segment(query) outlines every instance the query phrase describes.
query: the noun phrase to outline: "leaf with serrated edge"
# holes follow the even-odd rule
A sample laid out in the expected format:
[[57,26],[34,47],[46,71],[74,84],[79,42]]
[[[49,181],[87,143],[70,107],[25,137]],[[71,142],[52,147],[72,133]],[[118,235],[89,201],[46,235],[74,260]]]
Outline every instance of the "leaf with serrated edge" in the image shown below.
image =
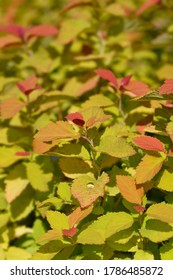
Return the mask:
[[120,231],[128,228],[132,226],[133,222],[134,222],[132,216],[124,212],[112,213],[114,212],[110,212],[100,217],[90,225],[78,235],[77,242],[83,244],[104,244],[107,238],[108,238],[112,235]]
[[133,140],[137,146],[143,149],[156,151],[161,152],[165,152],[165,149],[162,142],[159,140],[153,137],[149,136],[139,136],[134,138],[133,139]]
[[165,159],[160,156],[148,155],[148,154],[144,156],[142,160],[139,164],[136,169],[136,180],[137,184],[145,183],[145,182],[149,181],[161,170],[164,160]]
[[144,196],[144,188],[142,187],[137,187],[136,182],[135,184],[135,179],[130,176],[125,176],[117,175],[116,178],[117,185],[119,189],[122,196],[128,201],[135,204],[141,204],[143,196]]
[[109,182],[109,178],[107,174],[106,173],[102,173],[102,174],[97,180],[91,176],[85,175],[78,177],[74,180],[71,189],[72,195],[79,201],[81,208],[84,208],[89,206],[97,200],[97,198],[104,195],[105,187],[105,185]]
[[173,223],[173,206],[169,204],[167,204],[163,202],[164,203],[159,203],[151,205],[147,210],[146,213],[147,215],[164,222],[171,223]]
[[76,132],[73,129],[72,125],[67,122],[63,121],[58,121],[55,123],[51,122],[47,124],[44,128],[42,128],[36,133],[35,138],[36,139],[40,141],[47,142],[57,139],[63,139],[67,138],[78,139],[80,135]]
[[1,117],[5,119],[9,119],[16,115],[19,111],[23,109],[26,105],[25,103],[21,101],[14,97],[6,99],[5,99],[1,102],[0,107],[0,113]]
[[27,176],[30,182],[30,183],[34,189],[43,192],[45,192],[49,190],[47,183],[47,181],[44,172],[41,168],[41,166],[34,162],[30,162],[26,164],[26,168]]
[[93,209],[93,205],[89,206],[88,208],[82,209],[81,207],[77,207],[69,216],[68,219],[70,227],[71,228],[75,226],[82,220],[91,213]]
[[68,217],[63,213],[61,213],[57,211],[48,210],[46,213],[46,217],[52,229],[59,230],[61,232],[65,227],[65,229],[69,229]]
[[128,144],[124,138],[118,137],[112,137],[112,135],[107,135],[101,139],[99,146],[97,147],[96,148],[97,151],[108,154],[114,157],[121,158],[131,156],[135,154],[136,153],[134,149]]
[[173,173],[172,173],[165,169],[163,172],[158,184],[157,187],[158,188],[162,190],[168,191],[169,192],[173,192]]

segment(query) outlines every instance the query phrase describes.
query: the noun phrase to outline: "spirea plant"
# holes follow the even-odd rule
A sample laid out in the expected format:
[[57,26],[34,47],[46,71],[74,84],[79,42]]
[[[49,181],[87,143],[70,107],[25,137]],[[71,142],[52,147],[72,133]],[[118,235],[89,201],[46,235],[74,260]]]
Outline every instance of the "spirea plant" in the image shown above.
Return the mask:
[[130,0],[126,4],[122,1],[68,1],[53,1],[49,8],[49,22],[43,12],[43,22],[38,22],[38,14],[45,9],[44,4],[36,0],[35,14],[25,8],[25,1],[18,3],[18,8],[10,20],[10,3],[6,4],[2,7],[7,13],[0,27],[0,85],[1,89],[0,102],[1,123],[0,128],[0,259],[40,259],[53,260],[68,259],[85,260],[90,259],[167,260],[172,259],[173,250],[173,96],[172,25],[172,4],[168,1],[140,1]]

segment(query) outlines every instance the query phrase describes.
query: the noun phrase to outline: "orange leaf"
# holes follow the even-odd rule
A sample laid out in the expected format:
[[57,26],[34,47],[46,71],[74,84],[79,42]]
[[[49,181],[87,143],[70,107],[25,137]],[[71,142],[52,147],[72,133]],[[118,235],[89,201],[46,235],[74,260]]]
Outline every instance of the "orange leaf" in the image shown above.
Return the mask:
[[162,142],[155,138],[150,136],[140,136],[133,138],[133,140],[137,146],[143,149],[155,151],[161,152],[165,152],[165,149]]
[[15,45],[21,44],[21,40],[20,39],[15,37],[16,36],[8,35],[6,36],[0,37],[0,49],[3,48],[10,46]]
[[2,117],[2,118],[7,119],[11,118],[12,117],[16,114],[26,106],[27,105],[16,98],[14,96],[13,98],[9,98],[2,101],[0,105],[0,113]]
[[77,207],[69,216],[69,224],[70,228],[75,227],[76,227],[77,224],[92,212],[93,206],[92,204],[91,206],[87,207],[89,208],[81,209],[81,207]]
[[128,201],[135,204],[141,204],[144,194],[144,190],[143,186],[137,186],[135,182],[135,179],[130,176],[125,176],[117,175],[116,178],[117,185],[119,189],[122,196]]
[[29,94],[33,91],[37,89],[40,89],[41,87],[36,85],[37,83],[37,78],[34,76],[32,76],[28,78],[27,79],[22,81],[18,83],[17,84],[18,88],[25,94],[27,95]]
[[34,139],[32,144],[33,148],[33,152],[37,154],[42,154],[50,150],[54,145],[55,144],[51,144],[45,143],[37,139]]
[[142,160],[139,164],[136,169],[136,180],[137,184],[141,184],[151,180],[160,170],[162,167],[163,163],[165,159],[163,157],[154,155],[148,155],[148,154],[144,156]]
[[76,132],[75,132],[72,126],[68,122],[62,121],[58,121],[55,123],[51,122],[46,125],[46,126],[42,128],[36,133],[35,138],[36,139],[43,142],[46,142],[58,139],[70,138],[75,139],[77,139],[81,136]]

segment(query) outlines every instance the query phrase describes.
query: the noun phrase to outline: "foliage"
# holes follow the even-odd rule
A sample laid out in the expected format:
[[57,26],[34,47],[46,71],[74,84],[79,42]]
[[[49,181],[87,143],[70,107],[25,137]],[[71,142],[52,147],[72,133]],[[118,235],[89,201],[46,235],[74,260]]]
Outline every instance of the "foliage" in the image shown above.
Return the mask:
[[173,30],[172,19],[173,13],[171,1],[163,0],[149,1],[95,0],[38,1],[13,0],[2,2],[0,13],[0,112],[1,116],[0,133],[0,259],[99,259],[172,259],[173,245],[173,120],[172,114],[173,102],[173,56],[172,37]]

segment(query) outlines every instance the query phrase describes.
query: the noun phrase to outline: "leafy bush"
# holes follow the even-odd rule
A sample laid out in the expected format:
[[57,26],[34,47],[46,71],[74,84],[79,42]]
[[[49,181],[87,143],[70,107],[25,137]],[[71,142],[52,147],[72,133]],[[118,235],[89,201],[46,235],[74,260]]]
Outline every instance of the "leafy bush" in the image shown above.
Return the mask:
[[172,24],[172,2],[167,0],[143,1],[130,0],[126,3],[121,0],[114,1],[108,0],[29,1],[11,1],[3,1],[0,13],[1,17],[0,58],[1,115],[0,140],[0,259],[128,259],[172,259],[173,249],[173,120],[172,112],[173,104],[173,84],[172,73],[173,69]]

